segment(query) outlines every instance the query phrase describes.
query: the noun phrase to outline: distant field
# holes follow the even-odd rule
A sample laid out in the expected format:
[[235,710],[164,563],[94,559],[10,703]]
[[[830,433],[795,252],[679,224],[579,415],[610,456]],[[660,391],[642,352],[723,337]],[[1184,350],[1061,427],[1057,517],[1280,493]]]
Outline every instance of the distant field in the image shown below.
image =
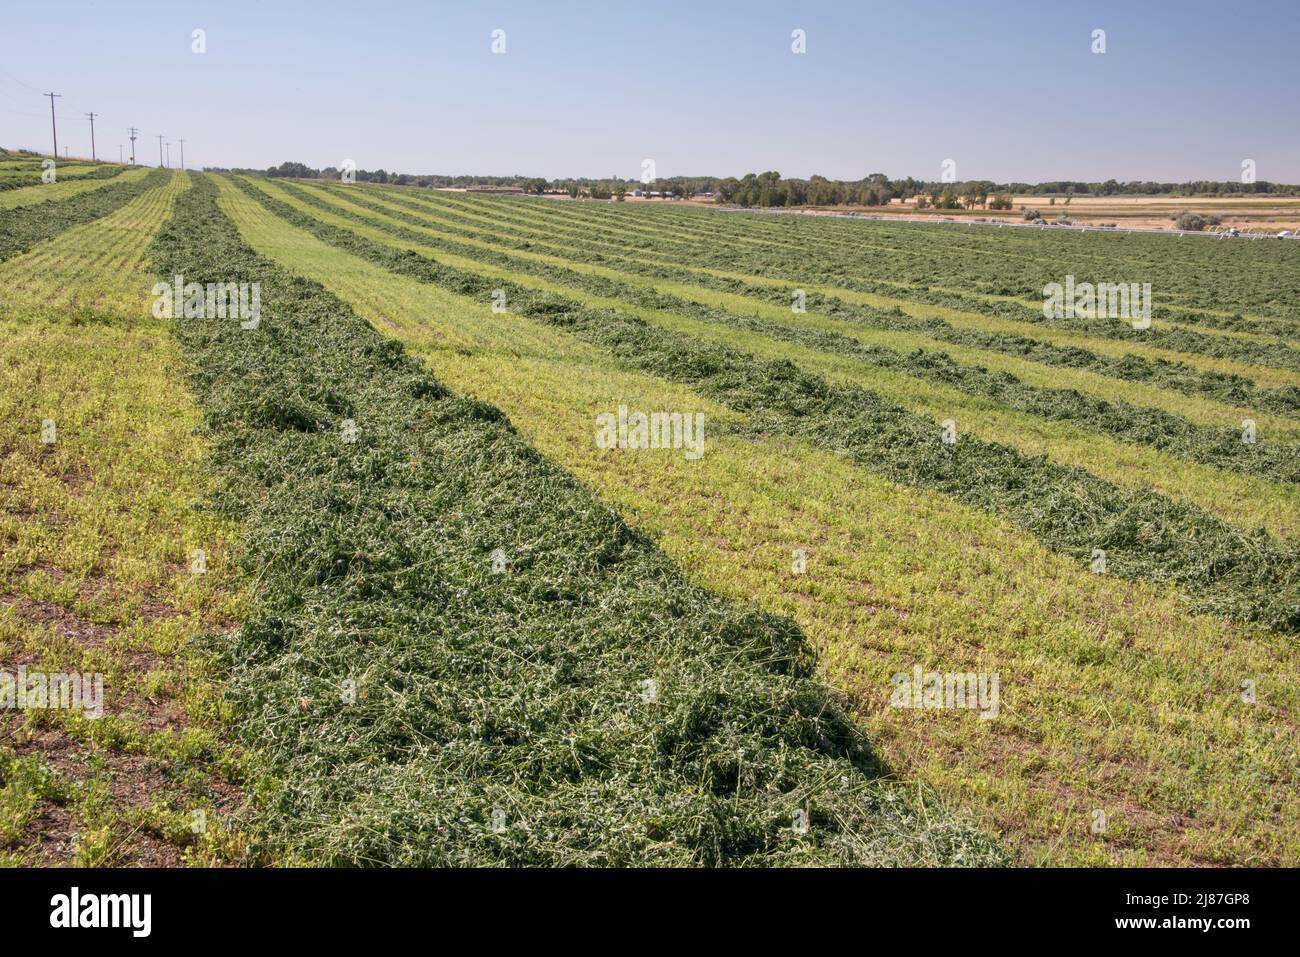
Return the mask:
[[916,215],[935,218],[953,217],[962,218],[986,217],[1018,222],[1023,208],[1037,208],[1048,219],[1064,214],[1083,223],[1116,222],[1125,227],[1148,229],[1172,229],[1171,213],[1185,209],[1222,216],[1224,224],[1280,231],[1300,229],[1300,198],[1291,197],[1135,196],[1097,196],[1073,195],[1067,205],[1063,195],[1047,196],[1016,195],[1012,198],[1013,210],[916,210],[912,202],[892,204],[888,207],[863,207],[860,211],[870,214]]
[[[1166,235],[953,228],[952,224],[720,212],[678,202],[567,202],[398,187],[129,171],[50,206],[0,204],[3,322],[34,346],[11,370],[0,482],[13,557],[0,566],[0,642],[28,656],[70,653],[59,626],[116,628],[105,647],[144,653],[145,684],[178,703],[165,720],[136,696],[119,740],[28,718],[0,790],[0,847],[11,860],[166,860],[349,863],[549,863],[1298,864],[1300,598],[1300,242],[1192,241]],[[152,281],[179,273],[197,281],[262,281],[262,324],[151,318]],[[1044,287],[1080,283],[1150,283],[1150,324],[1107,315],[1044,315]],[[600,422],[620,409],[704,417],[701,453],[604,443]],[[900,707],[915,674],[997,676],[997,702]],[[52,453],[34,439],[33,383],[49,380],[54,408],[78,424]],[[219,830],[193,841],[178,824],[209,780],[220,780]],[[155,761],[163,807],[148,815],[111,782],[142,780],[128,753]],[[200,581],[179,573],[189,547],[212,541],[215,575]],[[97,830],[90,852],[41,831],[49,819]],[[1154,218],[1168,197],[1094,207]],[[139,519],[128,503],[142,488],[159,501],[159,521]],[[65,516],[62,546],[31,517],[44,507]],[[77,371],[93,376],[108,415],[90,415]],[[67,742],[107,758],[84,780]],[[178,639],[195,631],[221,635],[211,656]],[[130,596],[148,595],[150,614],[132,626]],[[132,420],[153,451],[132,462]],[[165,448],[192,465],[168,471]],[[180,508],[204,495],[212,513]]]
[[[972,209],[917,209],[913,200],[896,200],[885,206],[855,206],[801,207],[798,211],[830,215],[856,213],[865,216],[890,216],[928,220],[985,218],[1020,223],[1023,208],[1036,208],[1049,220],[1064,214],[1085,225],[1113,221],[1126,228],[1171,230],[1171,213],[1185,209],[1221,216],[1225,224],[1276,231],[1300,229],[1300,197],[1270,196],[1234,197],[1153,195],[1149,196],[1071,196],[1068,205],[1064,195],[1015,195],[1012,210]],[[712,200],[696,199],[685,201],[629,196],[624,203],[649,206],[708,207],[715,205]],[[465,192],[451,190],[438,192]]]

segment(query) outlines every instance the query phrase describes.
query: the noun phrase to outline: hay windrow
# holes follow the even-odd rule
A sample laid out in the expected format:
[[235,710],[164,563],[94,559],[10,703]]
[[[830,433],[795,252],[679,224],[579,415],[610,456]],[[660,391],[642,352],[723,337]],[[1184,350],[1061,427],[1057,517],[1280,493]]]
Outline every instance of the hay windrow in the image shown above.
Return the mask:
[[[1189,395],[1281,414],[1300,412],[1300,387],[1264,387],[1242,375],[1209,370],[1180,361],[1147,358],[1131,353],[1113,357],[1077,345],[1060,345],[1044,339],[1007,332],[954,326],[937,315],[911,316],[898,307],[885,309],[854,303],[827,292],[806,292],[808,309],[872,329],[918,333],[947,344],[991,351],[1046,365],[1084,370],[1108,377],[1177,391]],[[460,220],[477,231],[464,234],[496,243],[561,255],[579,262],[606,265],[623,271],[758,299],[788,308],[794,285],[809,285],[805,263],[813,256],[805,246],[781,271],[769,264],[755,266],[742,259],[728,263],[734,268],[759,268],[768,276],[786,275],[791,285],[774,286],[682,267],[661,242],[594,239],[595,230],[586,230],[581,237],[564,235],[564,247],[550,247],[543,241],[482,232],[482,224],[448,211],[447,207],[460,201],[440,198],[432,208],[427,198],[411,199],[385,192],[382,197],[388,202],[417,210],[435,210],[440,219]],[[551,240],[572,227],[571,223],[548,230],[537,222],[501,212],[510,204],[496,199],[493,213],[496,221],[509,225],[516,235],[532,233]],[[970,298],[932,303],[936,294],[927,290],[864,286],[860,289],[896,298],[903,296],[920,304],[937,304],[969,310]],[[1196,314],[1202,323],[1217,320],[1222,328],[1256,331],[1257,326],[1243,319]],[[827,285],[852,288],[857,280],[838,274],[826,278]],[[1271,321],[1281,334],[1291,335],[1297,330],[1290,320]],[[681,260],[699,268],[708,258],[688,253]],[[556,214],[535,206],[528,211],[536,216]],[[361,200],[353,194],[332,189],[331,194]]]
[[73,227],[108,215],[148,189],[162,184],[170,174],[164,170],[154,170],[142,179],[129,182],[117,182],[69,197],[12,209],[0,209],[0,261],[4,261],[29,249],[37,243]]
[[[812,674],[811,652],[792,621],[738,607],[687,583],[660,551],[570,477],[524,444],[497,409],[447,392],[422,367],[317,284],[294,277],[251,251],[216,205],[212,182],[199,175],[152,248],[158,272],[194,281],[261,282],[262,323],[253,331],[228,321],[177,321],[223,489],[217,506],[239,519],[247,544],[242,566],[261,591],[255,610],[225,648],[238,724],[275,778],[261,819],[269,840],[295,858],[321,864],[554,865],[994,864],[1006,859],[996,841],[882,780],[871,748]],[[339,438],[345,417],[358,426],[354,443]],[[495,573],[490,553],[500,548],[508,567]],[[809,830],[793,825],[806,812]]]
[[612,310],[587,308],[571,299],[450,267],[409,250],[400,250],[312,218],[241,180],[239,185],[277,215],[328,242],[393,271],[488,302],[496,289],[504,290],[513,313],[558,326],[609,351],[632,368],[689,385],[700,394],[754,416],[756,429],[804,437],[849,457],[866,468],[899,483],[939,490],[975,507],[1002,515],[1053,549],[1087,562],[1097,548],[1106,551],[1109,574],[1176,586],[1187,596],[1192,607],[1289,633],[1300,631],[1300,552],[1263,532],[1237,529],[1194,507],[1146,490],[1126,490],[1084,471],[1025,454],[999,444],[962,436],[954,445],[943,444],[937,422],[910,412],[888,398],[862,388],[834,386],[788,362],[762,361],[734,349],[688,341],[635,317]]
[[[927,349],[908,352],[864,343],[844,333],[820,330],[803,324],[742,315],[629,283],[399,229],[388,223],[368,218],[363,221],[407,239],[610,298],[749,331],[958,389],[967,394],[993,399],[1004,407],[1054,421],[1071,422],[1091,431],[1223,469],[1290,484],[1300,481],[1300,448],[1270,442],[1242,443],[1239,428],[1201,426],[1164,410],[1083,394],[1077,390],[1031,386],[1013,375],[957,362],[945,353]],[[358,206],[418,225],[420,219],[380,207],[354,190],[336,193]],[[280,189],[314,206],[335,210],[300,188],[283,183]],[[767,288],[763,298],[788,306],[788,290]],[[899,311],[881,314],[891,319],[909,319]],[[816,308],[824,299],[815,294],[807,298]]]

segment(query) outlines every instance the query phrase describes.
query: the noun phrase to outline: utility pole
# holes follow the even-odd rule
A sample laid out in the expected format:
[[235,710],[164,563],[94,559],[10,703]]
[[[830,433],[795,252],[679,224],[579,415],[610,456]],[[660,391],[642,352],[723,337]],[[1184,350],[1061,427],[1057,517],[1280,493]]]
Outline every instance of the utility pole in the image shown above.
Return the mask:
[[92,146],[92,162],[97,160],[96,153],[94,131],[94,120],[97,114],[93,112],[85,114],[89,117],[90,123]]
[[51,115],[54,151],[53,155],[57,160],[57,129],[55,119],[54,98],[62,96],[51,92],[42,95],[50,96]]
[[163,135],[159,134],[157,138],[159,142],[159,160],[160,158],[159,167],[162,168],[163,166]]
[[183,147],[185,141],[182,137],[180,140],[179,138],[180,150],[180,166],[183,171],[185,167]]
[[138,130],[132,126],[128,131],[129,138],[131,143],[131,164],[135,165],[136,161],[135,146],[135,142]]
[[170,141],[164,145],[166,145],[166,166],[170,168]]

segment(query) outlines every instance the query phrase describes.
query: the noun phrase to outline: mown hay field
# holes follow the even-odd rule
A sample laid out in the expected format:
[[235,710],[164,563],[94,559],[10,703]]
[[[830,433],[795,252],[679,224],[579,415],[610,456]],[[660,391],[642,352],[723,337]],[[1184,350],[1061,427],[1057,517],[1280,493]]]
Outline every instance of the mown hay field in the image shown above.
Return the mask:
[[[48,714],[24,717],[0,784],[0,851],[19,861],[59,856],[41,821],[99,834],[100,858],[426,864],[1293,864],[1300,854],[1296,809],[1300,502],[1300,252],[1293,244],[721,213],[672,203],[594,203],[244,177],[127,172],[49,199],[0,209],[4,321],[33,346],[6,360],[3,493],[8,501],[0,594],[5,655],[30,655],[97,621],[102,645],[146,640],[86,601],[88,587],[119,574],[124,595],[147,589],[189,640],[152,638],[144,670],[178,702],[163,716],[136,716],[157,737],[134,750],[55,720],[63,751],[52,750]],[[139,439],[118,424],[86,446],[40,446],[38,402],[60,407],[57,382],[104,360],[102,342],[156,337],[149,360],[132,352],[138,383],[85,377],[107,424],[131,410],[141,434],[178,450],[171,467],[128,453]],[[151,286],[179,273],[188,281],[261,283],[262,319],[250,329],[224,319],[154,319]],[[1151,322],[1043,313],[1043,288],[1076,281],[1151,283]],[[82,472],[149,486],[167,502],[194,501],[201,524],[184,533],[166,510],[127,544],[110,482],[76,480],[84,515],[56,502],[57,483]],[[600,437],[620,408],[703,418],[698,447],[626,448]],[[980,706],[899,707],[918,673],[996,677],[997,698]],[[145,752],[165,800],[146,826],[111,757]],[[197,536],[211,542],[215,574],[200,580],[176,572]],[[218,826],[188,838],[175,819],[209,806]],[[99,806],[78,790],[88,761],[107,783]],[[54,511],[82,547],[59,552],[47,532]]]

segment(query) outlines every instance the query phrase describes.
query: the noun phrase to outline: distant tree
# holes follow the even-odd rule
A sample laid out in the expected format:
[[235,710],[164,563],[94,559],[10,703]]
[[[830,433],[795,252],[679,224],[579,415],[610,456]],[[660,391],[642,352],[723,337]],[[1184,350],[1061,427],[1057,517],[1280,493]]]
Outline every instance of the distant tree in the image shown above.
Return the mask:
[[1022,208],[1022,218],[1027,221],[1037,221],[1042,220],[1042,214],[1037,208]]
[[1202,231],[1208,226],[1215,226],[1221,224],[1221,217],[1217,215],[1201,214],[1184,209],[1174,213],[1171,217],[1178,229],[1188,231]]
[[269,177],[308,178],[317,178],[320,172],[311,168],[300,162],[285,162],[276,167],[270,167],[265,174]]
[[931,198],[932,203],[935,208],[948,210],[960,208],[960,200],[955,190],[951,188],[948,188],[937,194],[932,193]]
[[970,209],[978,205],[983,205],[987,203],[989,190],[993,185],[986,181],[971,181],[962,185],[960,192],[961,203],[965,208]]

